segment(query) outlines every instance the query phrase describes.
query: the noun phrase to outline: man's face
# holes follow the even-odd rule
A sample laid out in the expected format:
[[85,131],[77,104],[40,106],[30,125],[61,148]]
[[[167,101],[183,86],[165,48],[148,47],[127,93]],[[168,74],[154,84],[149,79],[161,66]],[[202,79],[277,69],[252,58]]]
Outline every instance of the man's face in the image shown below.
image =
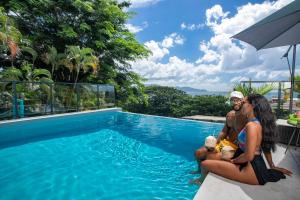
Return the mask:
[[243,99],[238,98],[234,97],[230,99],[231,104],[233,108],[233,110],[238,111],[241,109],[243,101]]

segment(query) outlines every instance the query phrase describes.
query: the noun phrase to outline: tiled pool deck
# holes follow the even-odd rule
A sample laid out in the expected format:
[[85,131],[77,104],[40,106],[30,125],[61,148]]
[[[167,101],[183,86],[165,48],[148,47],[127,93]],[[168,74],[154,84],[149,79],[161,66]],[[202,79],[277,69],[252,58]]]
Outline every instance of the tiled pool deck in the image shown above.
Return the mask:
[[234,181],[229,180],[211,173],[207,177],[194,198],[194,200],[220,200],[218,199],[227,200],[285,200],[283,199],[292,200],[298,200],[300,193],[300,147],[296,151],[294,147],[290,148],[286,155],[284,154],[285,146],[279,145],[277,150],[273,156],[274,163],[278,166],[286,168],[290,170],[294,173],[292,176],[275,183],[268,183],[262,186],[255,186],[244,184]]

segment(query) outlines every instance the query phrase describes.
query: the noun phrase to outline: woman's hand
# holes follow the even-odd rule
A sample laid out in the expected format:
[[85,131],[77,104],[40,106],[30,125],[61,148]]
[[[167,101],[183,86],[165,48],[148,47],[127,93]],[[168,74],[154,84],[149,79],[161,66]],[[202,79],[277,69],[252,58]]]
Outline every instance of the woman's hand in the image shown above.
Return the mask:
[[287,169],[279,167],[274,166],[270,168],[273,169],[274,169],[281,172],[286,175],[291,176],[293,173]]
[[223,160],[229,162],[231,162],[232,159],[228,158],[229,159],[225,158],[220,158]]

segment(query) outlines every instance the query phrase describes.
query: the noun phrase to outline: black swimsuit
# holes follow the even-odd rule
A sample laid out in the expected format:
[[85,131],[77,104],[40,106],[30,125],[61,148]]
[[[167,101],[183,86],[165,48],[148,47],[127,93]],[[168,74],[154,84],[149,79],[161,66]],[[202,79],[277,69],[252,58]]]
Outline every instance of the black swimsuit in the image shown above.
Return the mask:
[[[261,154],[259,155],[255,155],[254,159],[251,161],[250,162],[253,168],[256,175],[258,181],[260,185],[263,185],[267,182],[276,182],[287,177],[281,172],[277,170],[273,169],[267,169],[266,165],[263,158]],[[238,148],[233,158],[235,158],[244,153],[240,148]],[[245,163],[241,164],[240,165],[240,170],[242,170],[246,165],[247,167],[248,162]]]
[[[281,179],[286,178],[284,174],[281,172],[277,170],[273,169],[267,169],[266,165],[262,156],[261,153],[259,155],[255,155],[253,160],[251,161],[250,162],[253,168],[256,175],[258,181],[260,185],[264,185],[267,182],[276,182],[280,180]],[[239,147],[236,151],[233,158],[236,158],[243,153],[246,146],[246,132],[245,127],[239,134],[238,138],[239,142]],[[240,164],[240,172],[246,165],[247,167],[248,162]],[[255,117],[252,121],[258,123],[260,123],[259,122]]]

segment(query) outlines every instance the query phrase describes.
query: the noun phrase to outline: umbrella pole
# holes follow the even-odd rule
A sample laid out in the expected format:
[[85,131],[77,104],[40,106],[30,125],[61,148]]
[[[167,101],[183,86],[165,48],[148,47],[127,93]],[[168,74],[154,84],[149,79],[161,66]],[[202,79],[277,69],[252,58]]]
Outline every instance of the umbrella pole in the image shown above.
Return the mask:
[[293,50],[293,54],[292,69],[291,80],[291,84],[290,99],[289,112],[292,113],[293,103],[293,99],[294,85],[295,79],[294,75],[295,73],[295,69],[296,53],[296,45],[295,43]]

